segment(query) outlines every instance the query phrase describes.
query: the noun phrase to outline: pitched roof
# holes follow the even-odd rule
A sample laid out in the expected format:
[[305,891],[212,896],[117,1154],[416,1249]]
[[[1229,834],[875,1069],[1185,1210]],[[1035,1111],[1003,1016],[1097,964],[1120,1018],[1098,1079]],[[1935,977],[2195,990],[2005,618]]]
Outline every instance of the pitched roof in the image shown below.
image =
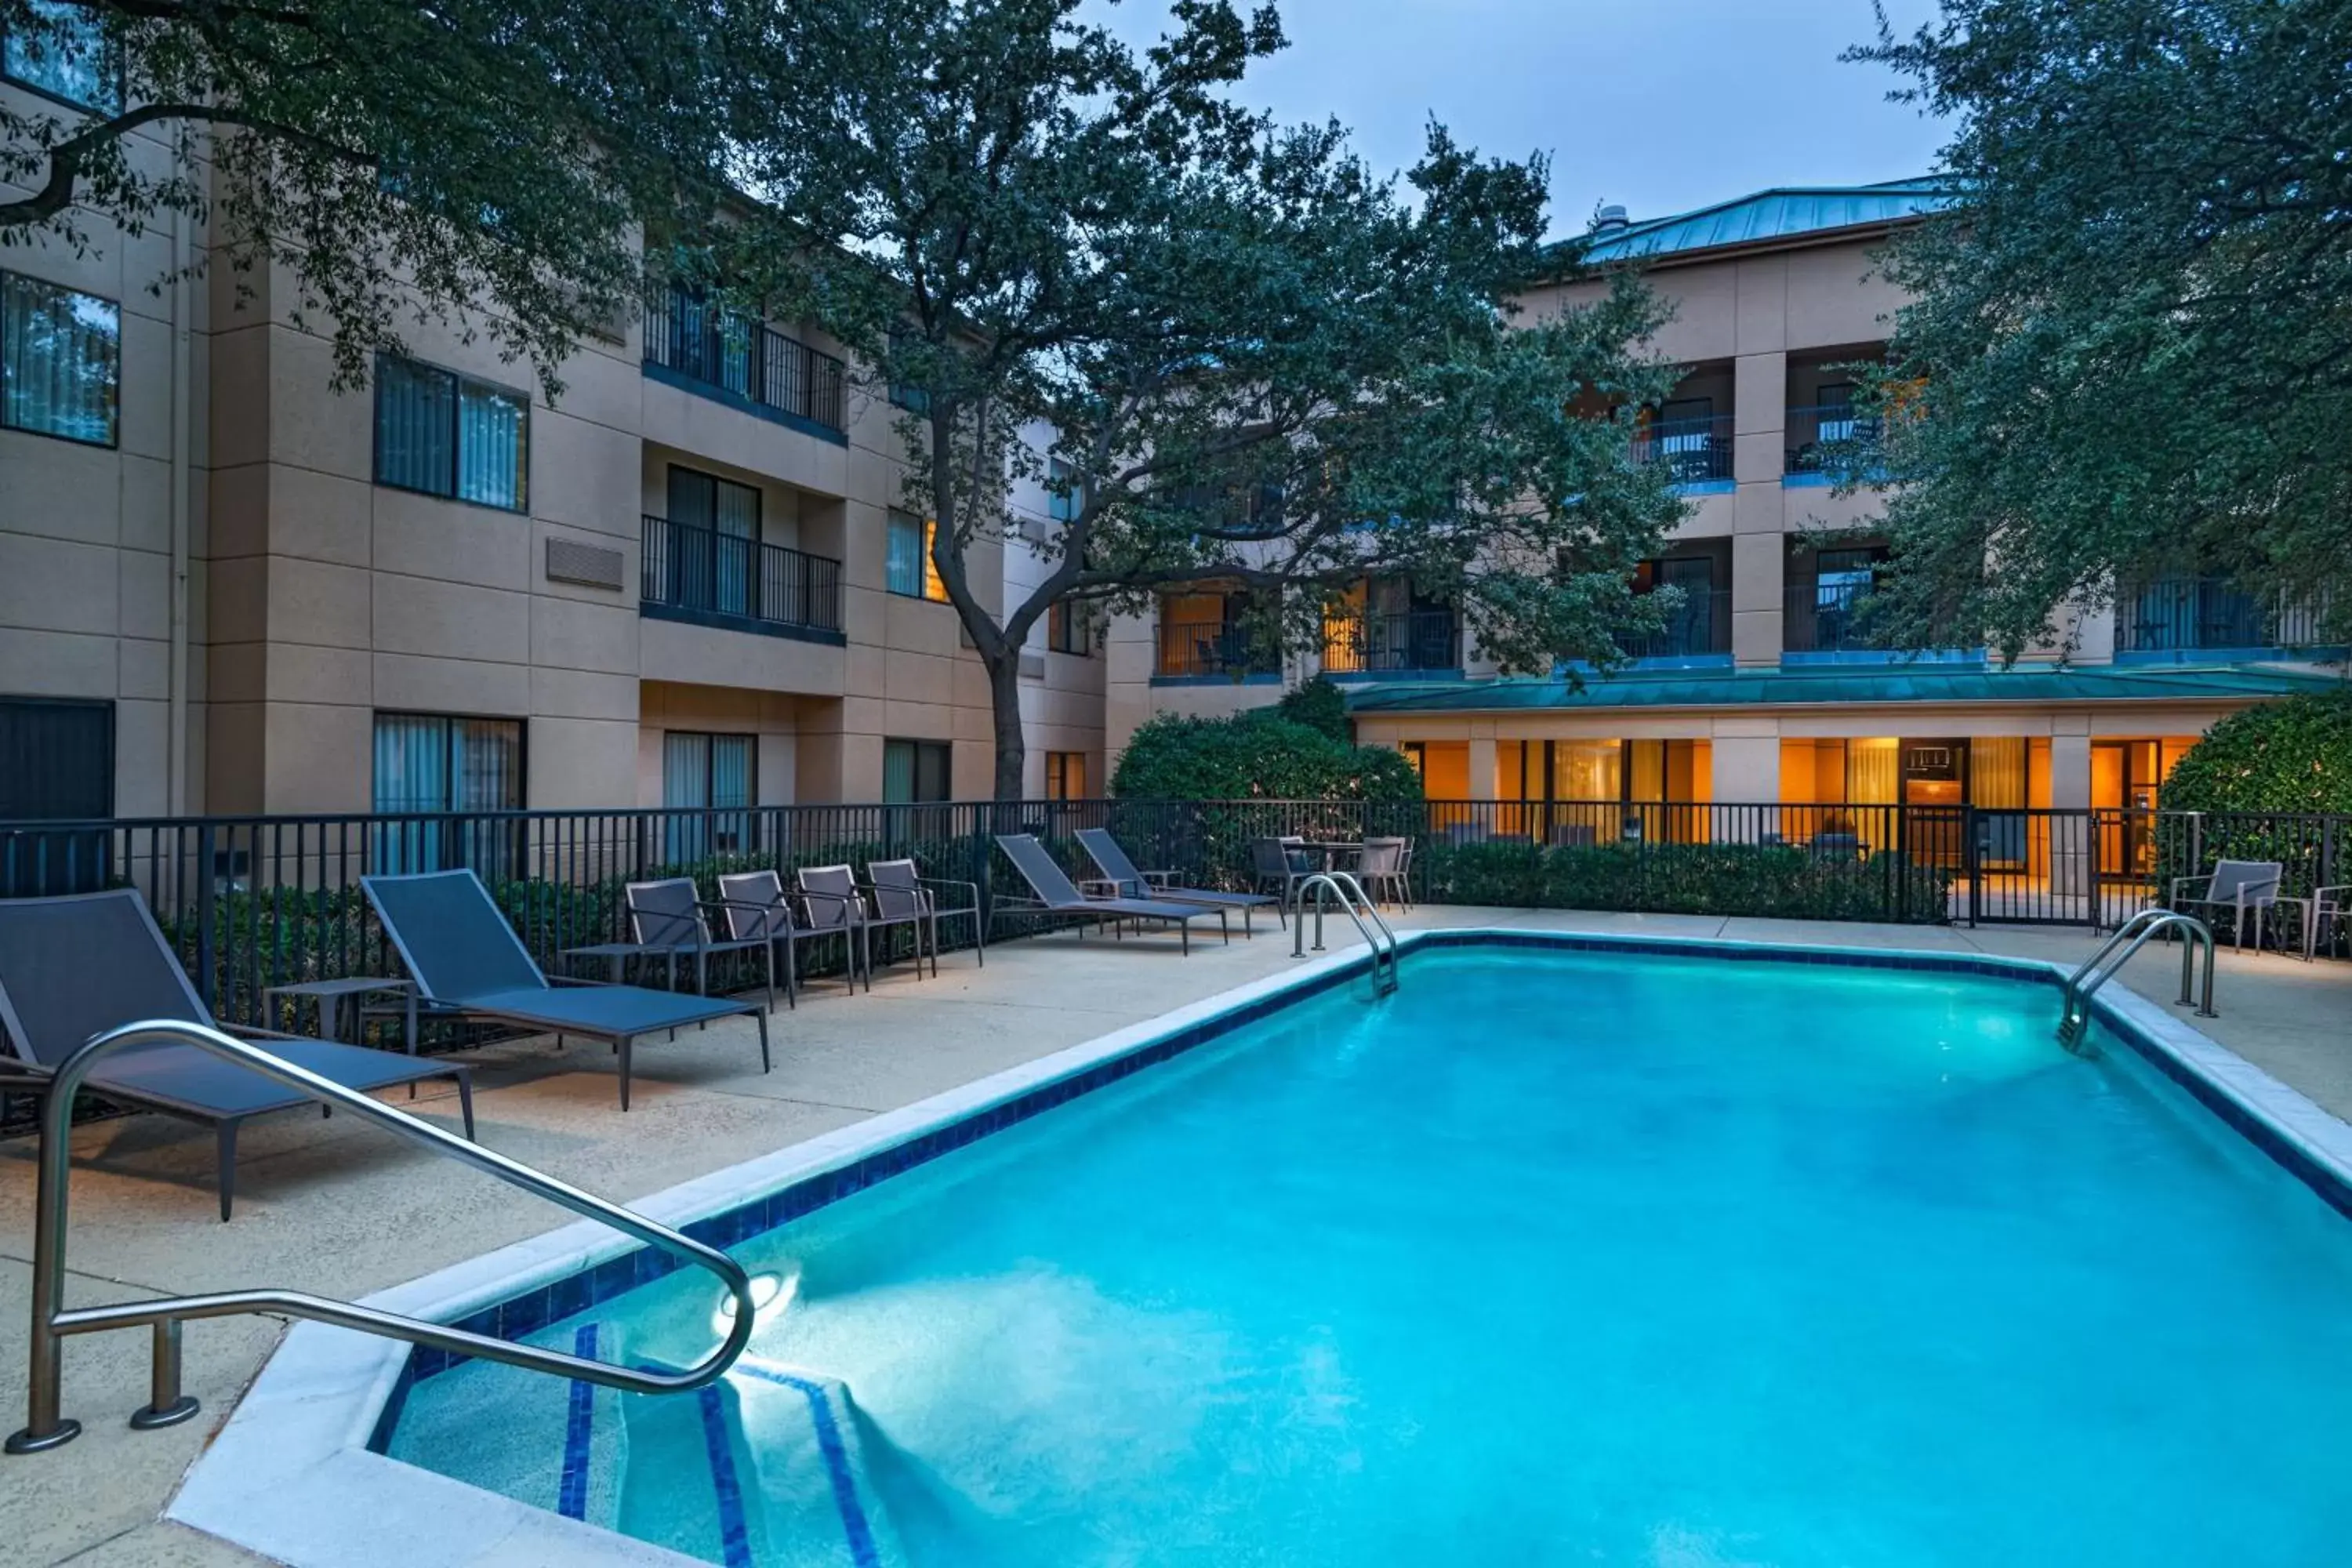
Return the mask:
[[1384,682],[1349,687],[1349,708],[1354,715],[1644,707],[1738,708],[1904,703],[2029,704],[2055,702],[2247,700],[2339,685],[2343,678],[2320,670],[2247,664],[2207,667],[2117,666],[1992,669],[1920,663],[1881,667],[1838,666],[1811,669],[1745,669],[1591,675],[1579,688],[1563,679],[1506,678],[1424,683]]
[[1641,221],[1588,240],[1581,238],[1563,242],[1564,252],[1586,244],[1583,259],[1598,264],[1788,238],[1806,234],[1895,223],[1948,206],[1956,198],[1950,183],[1925,176],[1866,185],[1779,187],[1738,197],[1687,213]]

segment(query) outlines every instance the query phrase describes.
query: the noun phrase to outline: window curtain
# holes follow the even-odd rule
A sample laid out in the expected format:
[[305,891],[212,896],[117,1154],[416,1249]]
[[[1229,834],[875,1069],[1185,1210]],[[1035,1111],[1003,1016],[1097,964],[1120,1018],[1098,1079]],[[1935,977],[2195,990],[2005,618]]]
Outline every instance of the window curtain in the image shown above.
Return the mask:
[[481,385],[464,384],[459,397],[457,452],[460,461],[456,494],[462,500],[521,510],[527,503],[526,468],[527,409],[521,398]]
[[698,815],[710,805],[711,737],[706,734],[672,731],[664,735],[664,805],[668,812],[666,833],[666,858],[674,865],[704,858],[709,843],[708,819]]
[[885,804],[909,804],[915,800],[915,748],[913,742],[902,741],[887,741],[885,746],[882,787],[882,799]]
[[2026,808],[2028,798],[2026,741],[2021,737],[1979,738],[1971,744],[1970,756],[1971,805],[1984,808],[2008,810]]
[[747,848],[753,789],[753,738],[746,735],[719,735],[711,738],[710,783],[710,805],[715,808],[712,822],[712,851],[722,854],[740,854]]
[[[379,714],[374,721],[373,808],[378,813],[402,815],[445,812],[450,809],[447,721],[423,716]],[[395,874],[440,869],[446,825],[436,820],[413,820],[378,825],[372,859],[377,870]]]
[[[1847,801],[1853,805],[1877,808],[1891,807],[1900,801],[1900,742],[1895,738],[1860,738],[1847,742]],[[1886,846],[1895,828],[1892,810],[1870,809],[1853,813],[1855,826],[1863,843],[1874,852]]]
[[925,528],[921,520],[894,510],[888,513],[887,544],[887,586],[891,593],[908,596],[923,596],[927,566],[924,558]]
[[0,273],[0,425],[109,446],[116,439],[120,351],[120,311],[114,303],[11,273]]
[[455,385],[446,374],[389,357],[379,360],[377,369],[376,478],[380,483],[432,493],[448,494],[452,489]]
[[760,491],[751,487],[719,480],[713,483],[713,501],[717,557],[717,608],[727,614],[748,615],[755,613],[752,592],[761,525]]

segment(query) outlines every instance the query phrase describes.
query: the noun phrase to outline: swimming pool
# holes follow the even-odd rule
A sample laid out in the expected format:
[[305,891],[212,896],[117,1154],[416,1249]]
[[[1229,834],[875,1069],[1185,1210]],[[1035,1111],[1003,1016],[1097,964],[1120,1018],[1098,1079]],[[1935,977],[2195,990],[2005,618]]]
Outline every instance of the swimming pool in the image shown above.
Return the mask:
[[[1397,995],[1368,1006],[1358,984],[1283,993],[1104,1054],[1098,1065],[706,1220],[773,1289],[745,1363],[699,1396],[621,1397],[479,1363],[409,1362],[379,1394],[368,1440],[376,1454],[700,1560],[733,1563],[2305,1563],[2338,1560],[2352,1506],[2333,1463],[2352,1420],[2352,1233],[2329,1172],[2207,1087],[2261,1148],[2157,1069],[2118,1013],[2104,1014],[2096,1060],[2054,1045],[2055,989],[2019,965],[1786,963],[1794,953],[1482,940],[1421,944]],[[488,1310],[520,1337],[656,1365],[691,1363],[718,1340],[715,1291],[699,1274],[646,1279],[626,1257],[565,1271]]]

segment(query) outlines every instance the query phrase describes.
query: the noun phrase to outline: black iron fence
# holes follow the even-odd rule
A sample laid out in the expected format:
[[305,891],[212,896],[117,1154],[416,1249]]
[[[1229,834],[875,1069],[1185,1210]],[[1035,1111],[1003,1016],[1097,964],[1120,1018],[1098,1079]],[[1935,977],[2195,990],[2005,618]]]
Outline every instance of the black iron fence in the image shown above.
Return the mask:
[[1224,622],[1160,622],[1159,628],[1159,646],[1154,673],[1165,677],[1242,676],[1280,672],[1280,653],[1245,627]]
[[1691,418],[1654,420],[1642,426],[1633,437],[1632,453],[1634,462],[1664,466],[1673,483],[1686,484],[1732,480],[1734,474],[1734,422],[1729,415]]
[[641,599],[646,605],[768,624],[837,633],[842,629],[841,563],[834,559],[710,529],[690,526],[649,515],[642,518]]
[[682,289],[669,289],[648,295],[644,318],[643,360],[835,432],[845,430],[845,362]]
[[2313,647],[2324,642],[2326,603],[2276,593],[2257,593],[2221,578],[2173,578],[2130,586],[2118,595],[2116,614],[2116,647],[2122,652],[2147,653]]
[[1683,601],[1658,629],[1646,631],[1622,630],[1612,634],[1612,639],[1624,656],[1633,658],[1686,658],[1729,652],[1732,620],[1731,595],[1728,589],[1683,587]]

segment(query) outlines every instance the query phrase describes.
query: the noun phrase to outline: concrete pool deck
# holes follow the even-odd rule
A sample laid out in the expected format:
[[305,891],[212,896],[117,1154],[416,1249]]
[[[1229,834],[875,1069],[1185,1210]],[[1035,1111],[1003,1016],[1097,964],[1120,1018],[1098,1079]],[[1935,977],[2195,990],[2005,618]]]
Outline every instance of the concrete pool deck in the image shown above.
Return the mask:
[[[1172,940],[1080,942],[1066,936],[992,949],[986,970],[951,954],[936,981],[892,972],[853,999],[828,984],[775,1019],[776,1070],[761,1076],[745,1023],[732,1023],[640,1051],[633,1111],[618,1114],[610,1058],[601,1048],[520,1040],[464,1054],[476,1067],[478,1133],[488,1146],[604,1195],[625,1202],[1056,1051],[1291,966],[1289,936],[1264,928],[1255,942],[1202,942],[1181,959]],[[257,1122],[244,1132],[236,1222],[217,1222],[209,1130],[146,1115],[82,1128],[76,1135],[69,1292],[75,1303],[268,1284],[353,1299],[566,1222],[570,1215],[352,1121],[290,1114]],[[65,1410],[86,1423],[80,1439],[51,1455],[0,1459],[0,1532],[13,1563],[247,1564],[259,1559],[157,1515],[284,1331],[275,1320],[226,1318],[186,1330],[186,1383],[205,1407],[195,1422],[157,1433],[131,1433],[122,1419],[146,1399],[147,1339],[131,1331],[77,1338],[66,1345]],[[2196,1026],[2336,1114],[2352,1119],[2352,965],[2223,951],[2217,986],[2221,1016]],[[1999,953],[2078,963],[2096,943],[2079,930],[1938,928],[1448,907],[1418,910],[1401,925],[1477,925]],[[33,1139],[0,1142],[0,1429],[21,1424],[34,1185]],[[2176,953],[2144,952],[2123,979],[2150,999],[2169,1004],[2179,983]],[[455,1130],[455,1094],[431,1085],[415,1109]],[[355,1523],[370,1533],[398,1530],[396,1520]]]

